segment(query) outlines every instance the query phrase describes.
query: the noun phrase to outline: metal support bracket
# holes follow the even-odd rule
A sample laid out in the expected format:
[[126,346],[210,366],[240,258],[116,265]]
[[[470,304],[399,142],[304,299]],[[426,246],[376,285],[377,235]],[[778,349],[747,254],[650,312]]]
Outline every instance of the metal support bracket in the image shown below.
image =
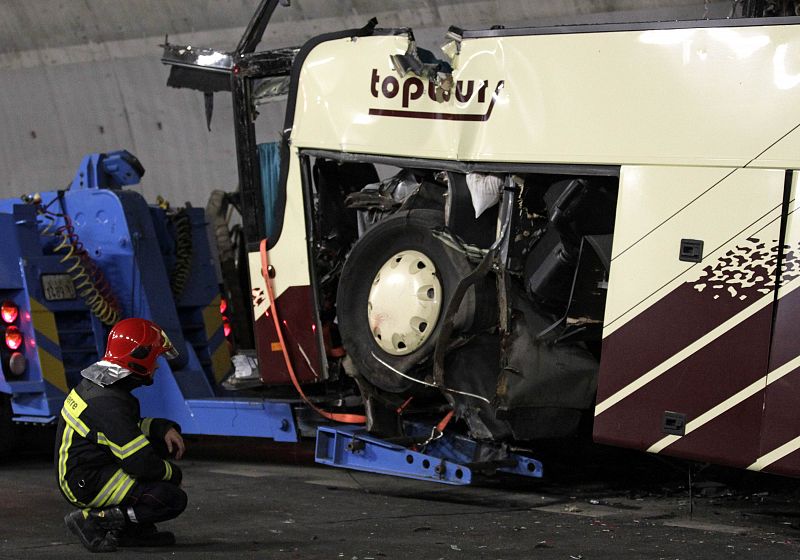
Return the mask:
[[[477,460],[481,453],[481,445],[469,438],[447,434],[427,443],[422,450],[416,450],[372,436],[361,426],[318,427],[315,454],[315,462],[337,467],[454,485],[470,485],[473,480],[473,473],[499,471],[524,476],[541,478],[543,465],[538,461],[511,453],[505,453],[500,460]],[[412,426],[410,430],[421,433],[430,433],[430,427]]]

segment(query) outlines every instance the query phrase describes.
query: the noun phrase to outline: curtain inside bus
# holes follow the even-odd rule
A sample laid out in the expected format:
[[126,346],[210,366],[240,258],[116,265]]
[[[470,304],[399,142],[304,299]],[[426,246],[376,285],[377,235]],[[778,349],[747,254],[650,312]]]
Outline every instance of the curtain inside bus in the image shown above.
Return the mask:
[[266,143],[257,144],[260,169],[262,198],[264,211],[265,229],[266,237],[272,240],[277,233],[277,223],[275,219],[275,208],[278,195],[280,168],[279,142]]

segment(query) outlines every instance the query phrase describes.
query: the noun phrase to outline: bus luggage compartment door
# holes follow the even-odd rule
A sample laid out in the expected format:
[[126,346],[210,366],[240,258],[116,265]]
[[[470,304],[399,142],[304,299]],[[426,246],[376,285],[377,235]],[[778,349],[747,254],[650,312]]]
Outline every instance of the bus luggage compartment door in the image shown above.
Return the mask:
[[[768,367],[786,173],[782,170],[673,167],[622,167],[594,427],[596,441],[746,468],[759,456],[762,415]],[[694,244],[692,259],[683,258],[687,240],[702,241],[702,255]]]

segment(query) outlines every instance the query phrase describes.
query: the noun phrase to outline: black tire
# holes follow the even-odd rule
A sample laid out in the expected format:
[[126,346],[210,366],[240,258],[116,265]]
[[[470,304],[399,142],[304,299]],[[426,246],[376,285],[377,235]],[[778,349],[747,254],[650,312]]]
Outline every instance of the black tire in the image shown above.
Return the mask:
[[[392,371],[376,360],[373,354],[397,370],[419,379],[424,373],[420,367],[433,352],[442,324],[441,320],[458,282],[473,270],[464,254],[447,246],[434,236],[432,231],[445,225],[441,211],[422,209],[399,212],[378,223],[356,242],[343,267],[337,294],[337,316],[343,343],[359,374],[378,388],[394,393],[401,393],[415,386],[422,386]],[[437,322],[431,333],[418,349],[410,354],[399,356],[387,353],[377,344],[370,329],[367,312],[367,304],[372,283],[379,269],[394,255],[405,250],[413,250],[424,254],[433,262],[442,288],[442,304]],[[468,329],[472,324],[476,309],[475,287],[468,290],[455,317],[455,331]]]
[[215,241],[225,294],[229,301],[231,311],[229,315],[236,345],[240,348],[254,348],[253,329],[249,299],[244,295],[249,293],[249,278],[247,274],[247,262],[245,248],[243,243],[239,245],[239,255],[232,239],[236,233],[229,226],[229,208],[234,205],[230,202],[228,194],[220,190],[214,190],[211,194],[205,210],[206,217],[212,228],[213,237]]

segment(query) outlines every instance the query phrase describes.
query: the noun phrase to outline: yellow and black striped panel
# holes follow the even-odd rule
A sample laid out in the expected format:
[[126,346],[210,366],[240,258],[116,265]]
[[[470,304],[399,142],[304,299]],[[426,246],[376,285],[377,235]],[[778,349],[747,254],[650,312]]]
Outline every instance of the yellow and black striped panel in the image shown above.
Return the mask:
[[231,357],[228,343],[224,336],[215,341],[213,337],[223,326],[220,310],[221,295],[217,295],[203,310],[203,319],[205,327],[206,338],[209,343],[208,349],[211,360],[212,373],[215,380],[218,384],[227,375],[231,368]]
[[62,360],[44,348],[39,337],[45,337],[51,345],[60,348],[60,342],[54,314],[38,301],[31,297],[30,302],[32,324],[37,334],[37,341],[36,348],[42,373],[43,379],[66,394],[69,390],[64,367]]

